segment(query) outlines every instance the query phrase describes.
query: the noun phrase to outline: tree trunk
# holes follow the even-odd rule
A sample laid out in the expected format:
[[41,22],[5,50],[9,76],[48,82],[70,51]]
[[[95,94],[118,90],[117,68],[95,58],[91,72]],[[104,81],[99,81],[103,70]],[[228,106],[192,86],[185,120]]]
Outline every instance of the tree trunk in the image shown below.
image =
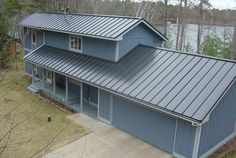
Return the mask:
[[201,53],[200,50],[201,41],[201,37],[202,29],[201,31],[202,27],[202,23],[203,11],[203,6],[202,2],[203,4],[202,0],[201,1],[199,7],[199,14],[198,25],[197,40],[197,53],[200,54]]
[[234,27],[234,31],[232,43],[231,50],[231,59],[234,59],[235,61],[236,57],[236,23],[235,21]]
[[165,0],[165,13],[164,26],[164,35],[167,35],[167,12],[168,4],[168,0]]
[[180,0],[179,11],[178,23],[177,30],[176,43],[176,50],[179,50],[178,46],[179,44],[180,28],[180,25],[182,21],[182,17],[181,19],[182,15],[182,4],[183,0]]
[[186,12],[187,4],[187,0],[184,0],[184,9],[182,11],[181,20],[182,18],[181,22],[180,39],[179,46],[179,50],[181,50],[182,52],[183,48],[183,42],[185,33],[186,19]]

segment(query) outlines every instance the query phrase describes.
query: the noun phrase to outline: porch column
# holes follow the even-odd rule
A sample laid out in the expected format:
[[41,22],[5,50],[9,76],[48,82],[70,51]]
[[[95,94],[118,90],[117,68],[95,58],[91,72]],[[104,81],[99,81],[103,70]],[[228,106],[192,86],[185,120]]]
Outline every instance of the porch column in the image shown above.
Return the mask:
[[34,68],[32,65],[32,84],[34,84],[35,77]]
[[80,88],[80,111],[83,112],[83,83],[81,81]]
[[53,72],[53,92],[55,95],[56,89],[55,76],[55,72]]
[[66,101],[68,101],[68,77],[66,77]]
[[42,85],[44,89],[45,87],[45,69],[43,67],[42,74]]

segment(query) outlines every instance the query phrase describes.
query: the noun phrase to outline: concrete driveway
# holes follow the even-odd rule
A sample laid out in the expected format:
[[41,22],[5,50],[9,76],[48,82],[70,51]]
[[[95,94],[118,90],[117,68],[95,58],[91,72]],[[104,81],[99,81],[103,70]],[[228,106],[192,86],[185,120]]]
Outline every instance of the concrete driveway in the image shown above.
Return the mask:
[[169,154],[149,144],[126,133],[114,127],[104,123],[98,120],[91,118],[84,114],[78,113],[69,117],[82,125],[89,128],[94,132],[92,132],[86,136],[85,136],[80,139],[62,147],[52,152],[45,155],[44,158],[169,158],[173,157]]

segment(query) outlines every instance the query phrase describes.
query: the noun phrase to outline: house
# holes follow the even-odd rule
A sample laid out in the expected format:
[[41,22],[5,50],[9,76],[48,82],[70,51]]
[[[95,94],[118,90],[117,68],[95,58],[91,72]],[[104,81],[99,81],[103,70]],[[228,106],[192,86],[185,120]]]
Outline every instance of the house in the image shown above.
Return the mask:
[[168,50],[161,47],[166,38],[164,35],[142,18],[133,17],[79,14],[54,13],[36,12],[19,23],[24,28],[25,38],[24,42],[25,54],[25,73],[32,77],[32,84],[28,87],[33,91],[43,93],[61,102],[65,105],[79,112],[83,112],[93,116],[105,122],[115,126],[168,152],[179,158],[189,158],[206,157],[236,135],[236,84],[235,80],[236,74],[236,65],[235,61],[201,55]]

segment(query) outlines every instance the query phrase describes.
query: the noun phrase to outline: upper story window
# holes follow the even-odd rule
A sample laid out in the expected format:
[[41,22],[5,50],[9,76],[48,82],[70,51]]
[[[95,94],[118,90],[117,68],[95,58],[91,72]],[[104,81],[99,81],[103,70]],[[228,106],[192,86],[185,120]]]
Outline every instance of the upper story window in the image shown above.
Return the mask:
[[36,44],[36,30],[31,30],[31,40],[32,44]]
[[81,52],[82,52],[82,37],[80,36],[70,35],[70,38],[69,49],[74,51]]

